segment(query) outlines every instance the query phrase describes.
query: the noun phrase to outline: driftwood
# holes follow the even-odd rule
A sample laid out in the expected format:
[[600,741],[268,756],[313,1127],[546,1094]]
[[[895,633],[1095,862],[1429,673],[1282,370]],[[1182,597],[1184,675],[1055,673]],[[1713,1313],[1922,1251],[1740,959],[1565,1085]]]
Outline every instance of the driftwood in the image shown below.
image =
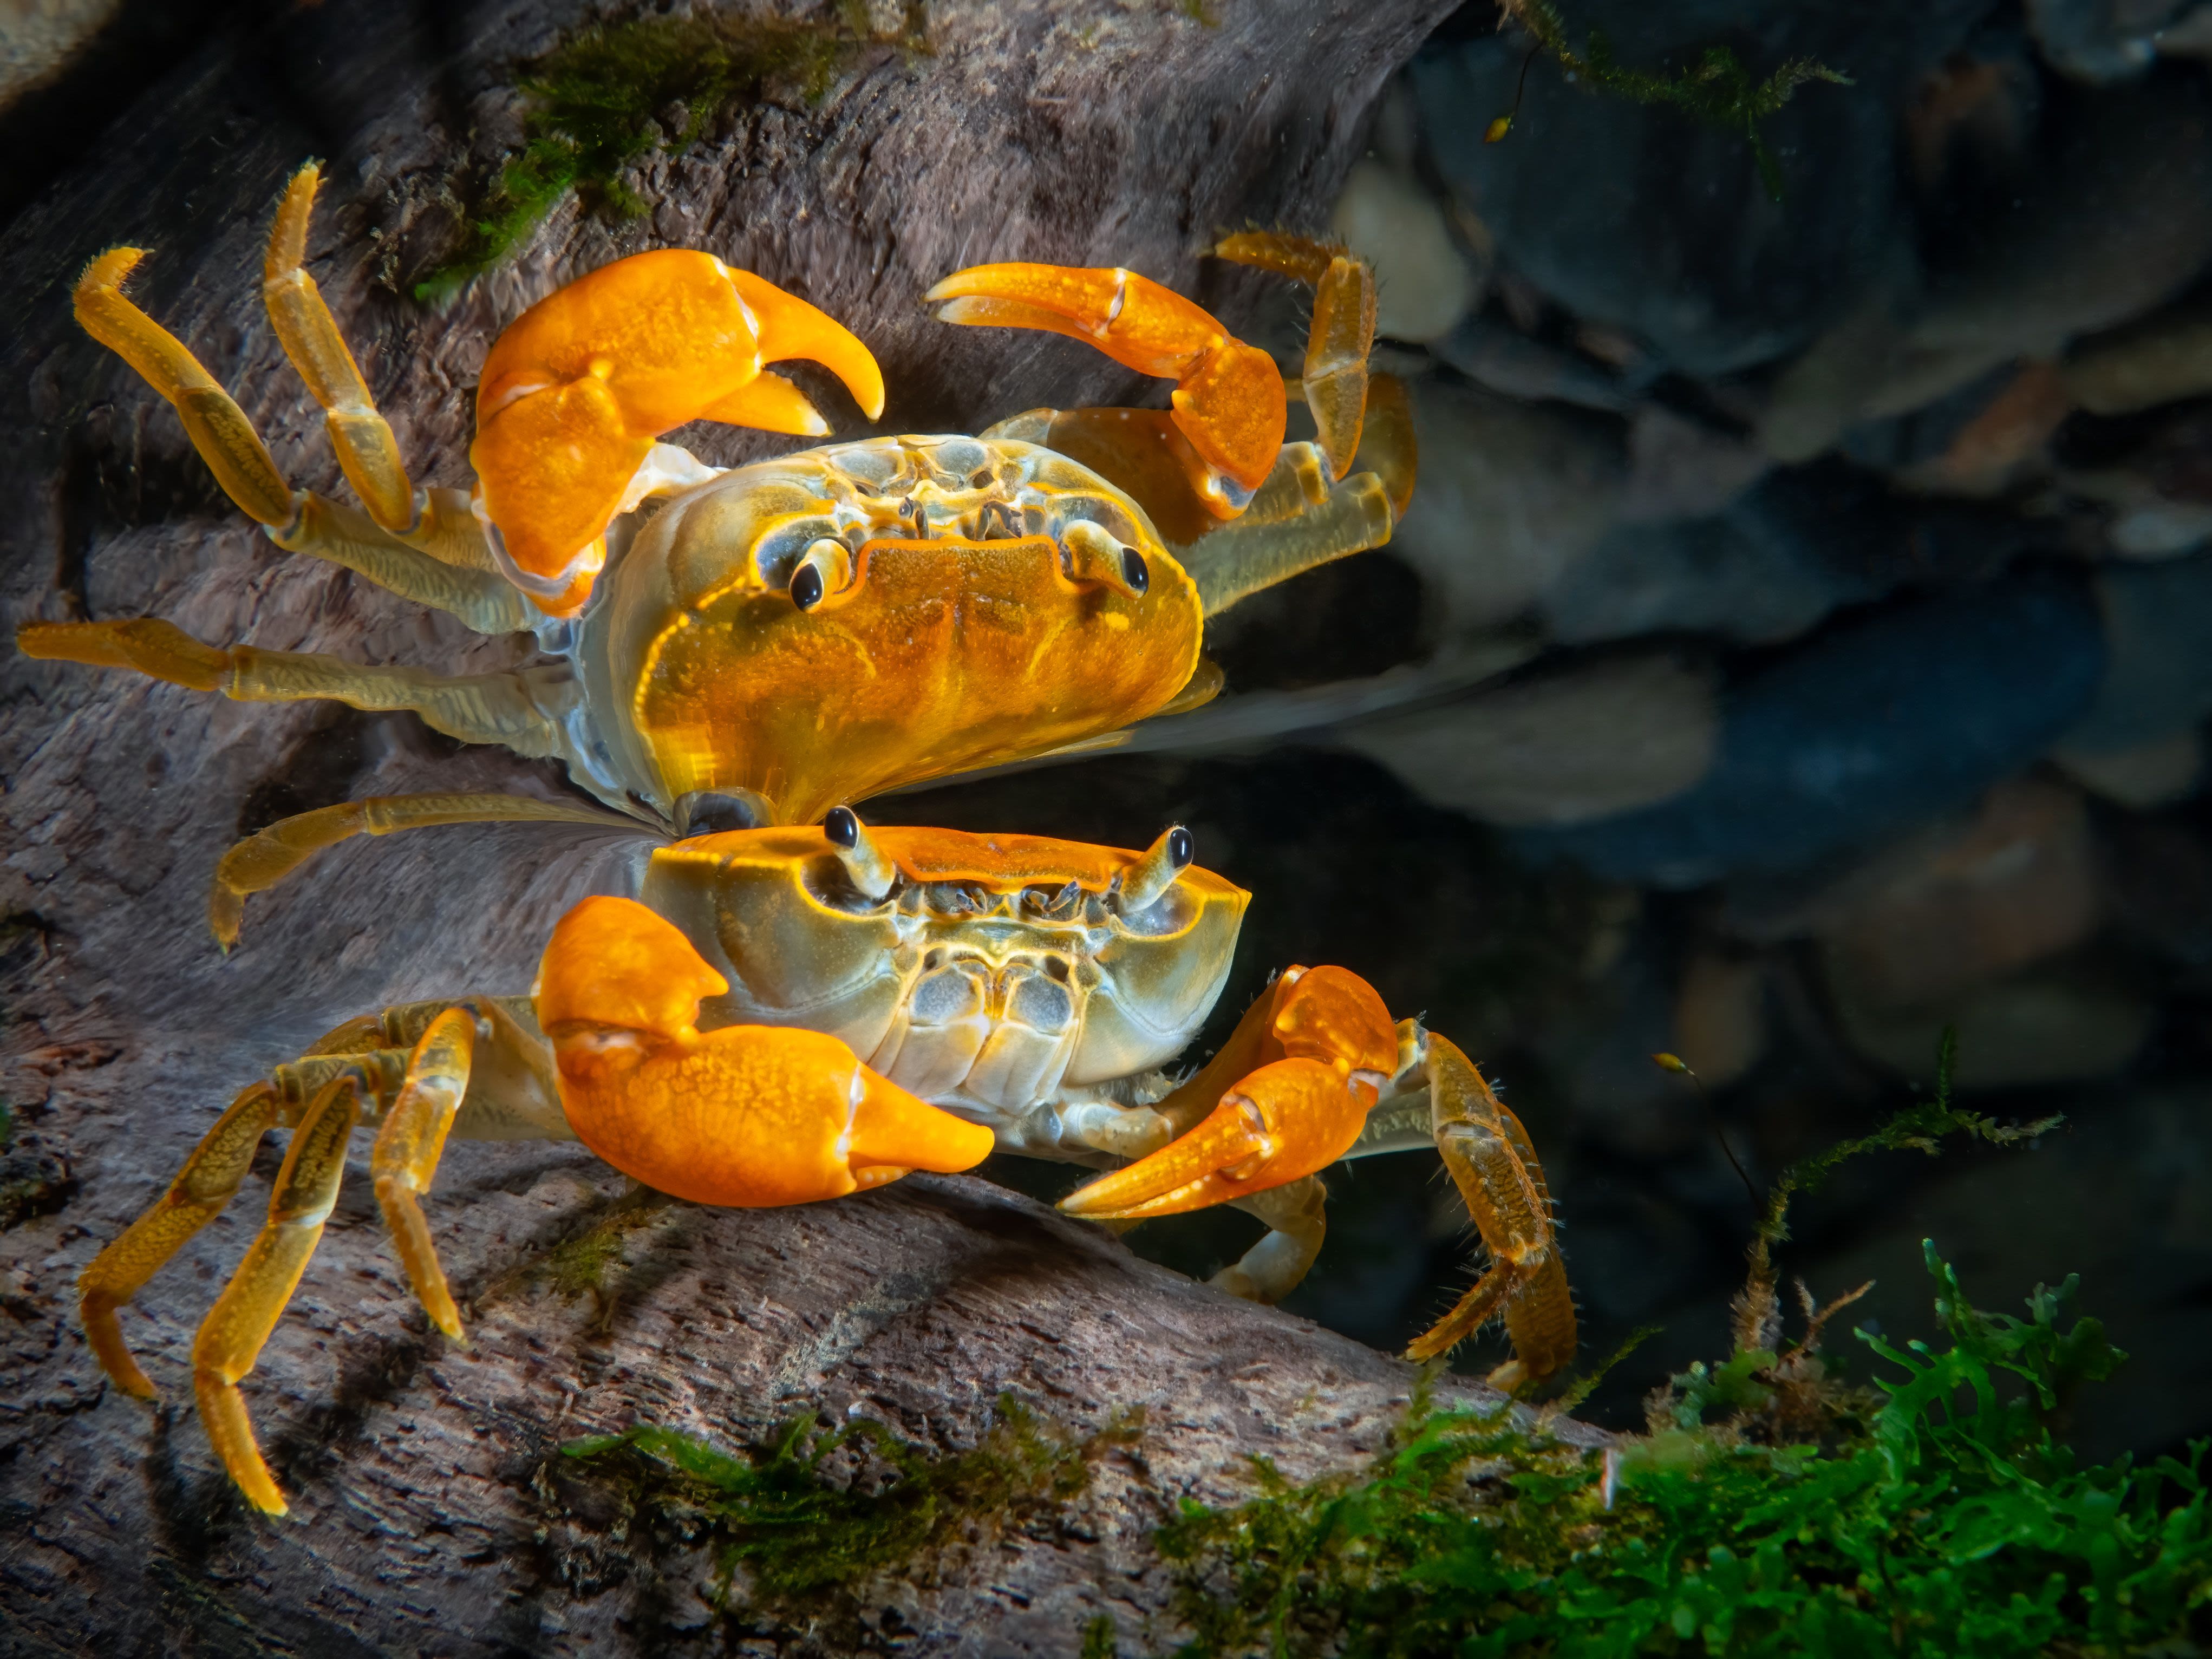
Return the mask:
[[[258,1218],[252,1188],[142,1296],[125,1327],[172,1403],[152,1413],[105,1387],[72,1322],[75,1274],[159,1188],[229,1094],[341,1017],[410,996],[525,988],[546,927],[574,896],[629,880],[631,853],[521,827],[441,832],[353,845],[249,908],[243,947],[220,957],[201,920],[210,870],[243,825],[337,799],[428,787],[564,791],[551,771],[492,750],[452,751],[411,720],[240,703],[12,655],[1,660],[8,1092],[18,1130],[0,1184],[0,1651],[613,1652],[729,1638],[701,1597],[706,1555],[658,1560],[565,1502],[559,1442],[642,1418],[735,1440],[807,1405],[872,1413],[927,1445],[973,1444],[1002,1390],[1083,1428],[1143,1405],[1150,1423],[1137,1455],[1109,1457],[1071,1529],[1018,1533],[877,1591],[920,1651],[1064,1652],[1101,1611],[1133,1639],[1164,1639],[1168,1582],[1143,1540],[1170,1495],[1233,1492],[1243,1455],[1265,1451],[1294,1474],[1338,1468],[1376,1443],[1411,1384],[1409,1369],[1297,1320],[1227,1300],[979,1179],[917,1179],[869,1197],[793,1212],[645,1211],[598,1294],[574,1297],[532,1267],[627,1203],[621,1181],[574,1147],[457,1147],[431,1201],[437,1240],[471,1322],[472,1348],[449,1350],[409,1301],[359,1167],[304,1285],[246,1389],[295,1516],[250,1518],[216,1472],[188,1401],[191,1331]],[[125,239],[153,249],[133,291],[233,388],[299,485],[341,488],[309,404],[258,310],[258,246],[281,180],[311,153],[331,163],[310,259],[422,483],[462,483],[475,367],[500,323],[571,275],[655,242],[704,246],[805,295],[856,326],[886,368],[891,428],[963,428],[1032,404],[1127,398],[1139,388],[1072,342],[939,327],[915,303],[935,275],[985,258],[1130,264],[1243,318],[1256,293],[1194,257],[1212,231],[1249,220],[1313,224],[1352,161],[1364,108],[1450,0],[1214,0],[1209,20],[1139,0],[933,5],[927,56],[885,46],[854,59],[820,105],[750,108],[717,142],[649,169],[650,222],[613,226],[564,209],[520,258],[434,317],[398,293],[456,234],[453,190],[518,134],[512,71],[583,16],[557,0],[414,10],[326,0],[185,61],[0,234],[0,523],[7,526],[6,618],[161,615],[206,639],[480,670],[518,661],[526,641],[480,640],[331,568],[280,554],[217,495],[168,410],[70,324],[67,284],[91,253]],[[717,428],[701,447],[723,462],[765,446]]]

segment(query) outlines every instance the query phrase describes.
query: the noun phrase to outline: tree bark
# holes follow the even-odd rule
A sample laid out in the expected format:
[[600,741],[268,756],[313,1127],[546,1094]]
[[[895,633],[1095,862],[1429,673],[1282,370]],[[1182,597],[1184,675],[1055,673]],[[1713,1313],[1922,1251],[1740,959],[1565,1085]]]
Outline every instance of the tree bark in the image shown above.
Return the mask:
[[[0,1179],[0,1648],[10,1653],[623,1652],[735,1640],[702,1595],[713,1566],[702,1548],[662,1553],[569,1504],[560,1441],[646,1419],[734,1442],[805,1406],[872,1414],[927,1446],[973,1444],[1003,1391],[1080,1428],[1141,1405],[1149,1426],[1063,1523],[975,1545],[872,1595],[897,1615],[795,1636],[799,1647],[912,1638],[911,1651],[1068,1652],[1099,1612],[1133,1640],[1166,1639],[1170,1583],[1145,1540],[1173,1495],[1231,1496],[1254,1452],[1299,1476],[1340,1468],[1376,1445],[1411,1385],[1409,1368],[1290,1316],[1230,1301],[981,1180],[919,1178],[846,1202],[765,1213],[631,1205],[620,1180],[575,1146],[454,1147],[430,1201],[438,1245],[471,1322],[467,1351],[435,1338],[405,1291],[360,1167],[246,1393],[295,1513],[278,1523],[247,1515],[218,1472],[188,1403],[191,1332],[260,1218],[256,1182],[124,1315],[127,1332],[171,1403],[150,1413],[105,1386],[74,1324],[75,1275],[161,1188],[234,1089],[347,1015],[418,996],[526,988],[546,929],[570,902],[633,879],[633,851],[523,826],[451,830],[350,845],[249,908],[242,948],[221,957],[202,921],[210,872],[240,828],[332,799],[427,787],[568,792],[550,768],[432,738],[413,719],[251,704],[9,655],[0,727],[5,781],[4,999],[16,1136]],[[297,485],[340,488],[313,407],[265,325],[256,278],[269,210],[286,174],[313,153],[333,158],[310,260],[422,483],[464,484],[475,368],[501,325],[568,277],[646,245],[702,246],[819,303],[869,341],[892,387],[887,429],[969,429],[1026,406],[1129,398],[1141,388],[1071,341],[940,327],[916,303],[936,276],[986,258],[1130,264],[1244,319],[1259,289],[1196,258],[1212,232],[1249,221],[1314,226],[1343,178],[1370,97],[1452,0],[1217,0],[1212,21],[1159,5],[1024,1],[933,8],[927,55],[883,48],[854,62],[817,106],[753,106],[717,142],[646,169],[648,222],[610,225],[570,207],[441,316],[400,295],[458,233],[454,191],[520,134],[513,73],[586,16],[562,0],[439,9],[404,21],[363,0],[326,0],[185,61],[0,234],[6,618],[161,615],[205,639],[480,671],[522,660],[526,640],[480,640],[340,572],[274,550],[216,491],[166,405],[71,324],[67,287],[89,255],[120,240],[152,249],[133,290],[238,396]],[[635,1220],[599,1294],[565,1293],[548,1253],[620,1214]],[[725,464],[776,442],[713,428],[697,447]]]

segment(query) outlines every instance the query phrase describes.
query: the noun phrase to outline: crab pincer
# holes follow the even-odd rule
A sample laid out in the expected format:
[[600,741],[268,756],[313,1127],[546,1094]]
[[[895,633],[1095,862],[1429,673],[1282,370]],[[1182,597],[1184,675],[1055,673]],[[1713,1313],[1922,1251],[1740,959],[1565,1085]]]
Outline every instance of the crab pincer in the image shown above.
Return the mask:
[[827,434],[829,425],[795,385],[763,365],[800,357],[822,363],[844,383],[870,420],[881,415],[884,389],[878,365],[859,339],[817,308],[702,251],[663,249],[634,255],[584,276],[532,307],[503,331],[485,359],[478,393],[478,432],[471,451],[483,513],[499,531],[513,579],[544,606],[562,614],[580,607],[604,556],[599,538],[630,495],[659,436],[699,418],[808,437]]
[[1231,1202],[1294,1182],[1336,1161],[1351,1148],[1399,1061],[1399,1036],[1382,1000],[1364,980],[1342,968],[1290,969],[1255,1003],[1213,1061],[1157,1109],[1174,1121],[1216,1101],[1205,1119],[1175,1141],[1127,1167],[1087,1183],[1060,1202],[1065,1212],[1095,1219],[1140,1219]]
[[539,1023],[553,1046],[565,1114],[578,1139],[610,1164],[657,1190],[702,1204],[762,1208],[830,1199],[893,1181],[917,1169],[951,1174],[975,1166],[994,1150],[994,1132],[933,1107],[866,1066],[839,1037],[793,1026],[732,1025],[702,1032],[696,1026],[700,1002],[731,988],[677,927],[639,902],[605,896],[583,900],[554,929],[534,994]]
[[1205,309],[1139,273],[1119,268],[1072,268],[1014,262],[969,268],[944,277],[925,296],[944,321],[970,325],[1029,328],[1056,332],[1085,341],[1128,368],[1177,380],[1170,421],[1194,452],[1200,471],[1190,480],[1216,517],[1233,517],[1266,479],[1280,453],[1288,407],[1281,375],[1269,354],[1237,338]]

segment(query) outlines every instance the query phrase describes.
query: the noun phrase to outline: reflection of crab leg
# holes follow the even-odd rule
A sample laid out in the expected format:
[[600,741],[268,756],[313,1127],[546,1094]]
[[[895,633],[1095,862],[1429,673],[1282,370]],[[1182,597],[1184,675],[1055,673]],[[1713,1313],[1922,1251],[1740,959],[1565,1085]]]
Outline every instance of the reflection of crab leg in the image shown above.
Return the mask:
[[244,1091],[198,1145],[163,1198],[100,1254],[79,1279],[82,1321],[101,1366],[123,1390],[150,1401],[156,1391],[125,1344],[116,1313],[235,1193],[266,1130],[282,1123],[295,1128],[276,1184],[267,1222],[202,1324],[194,1344],[195,1388],[211,1439],[228,1471],[258,1508],[282,1514],[285,1504],[260,1455],[237,1385],[247,1374],[304,1272],[336,1196],[350,1132],[361,1121],[382,1121],[370,1161],[379,1200],[410,1283],[440,1329],[459,1340],[459,1321],[416,1200],[429,1186],[448,1130],[483,1138],[567,1138],[548,1055],[524,1003],[480,997],[460,1004],[410,1004],[345,1023],[296,1060]]
[[1170,419],[1190,453],[1172,458],[1190,468],[1189,483],[1215,517],[1231,518],[1266,479],[1282,443],[1286,402],[1280,376],[1268,354],[1237,339],[1212,314],[1150,279],[1122,269],[1078,269],[1027,264],[1004,264],[964,269],[941,280],[925,296],[950,323],[1047,330],[1085,341],[1128,368],[1177,380]]
[[226,1468],[255,1508],[282,1515],[288,1508],[258,1450],[238,1382],[248,1373],[302,1276],[335,1203],[344,1168],[346,1148],[360,1112],[361,1078],[350,1073],[332,1079],[312,1102],[294,1135],[275,1183],[266,1222],[201,1325],[193,1346],[195,1388],[203,1422]]
[[465,823],[536,822],[565,823],[629,835],[657,835],[648,824],[586,806],[513,795],[467,793],[435,793],[404,796],[365,798],[287,817],[233,845],[219,862],[209,902],[209,926],[226,950],[239,938],[245,898],[277,884],[316,853],[357,835],[380,836],[409,830]]
[[566,915],[547,945],[536,994],[538,1019],[554,1047],[565,1112],[577,1136],[609,1164],[658,1190],[701,1203],[759,1208],[832,1198],[895,1180],[915,1169],[950,1172],[971,1168],[994,1149],[994,1132],[939,1110],[868,1069],[839,1038],[796,1027],[729,1026],[701,1033],[695,1024],[702,998],[724,994],[729,987],[673,925],[633,900],[595,896]]
[[[1311,1175],[1342,1156],[1353,1143],[1398,1059],[1397,1035],[1379,998],[1363,980],[1342,969],[1287,969],[1254,1006],[1212,1062],[1156,1109],[1180,1127],[1204,1111],[1204,1120],[1162,1150],[1083,1187],[1060,1202],[1069,1213],[1100,1219],[1136,1219],[1249,1200]],[[1261,1297],[1279,1296],[1297,1282],[1312,1251],[1294,1242],[1283,1246],[1279,1269],[1295,1268],[1285,1282],[1255,1282]]]
[[478,395],[478,431],[471,452],[485,513],[498,527],[514,575],[547,605],[564,614],[580,606],[602,555],[599,540],[661,434],[702,418],[809,436],[825,434],[828,425],[795,386],[762,365],[800,357],[822,362],[842,380],[872,420],[882,412],[883,381],[875,361],[858,339],[817,308],[703,252],[665,249],[631,256],[584,276],[529,309],[497,338],[483,365]]

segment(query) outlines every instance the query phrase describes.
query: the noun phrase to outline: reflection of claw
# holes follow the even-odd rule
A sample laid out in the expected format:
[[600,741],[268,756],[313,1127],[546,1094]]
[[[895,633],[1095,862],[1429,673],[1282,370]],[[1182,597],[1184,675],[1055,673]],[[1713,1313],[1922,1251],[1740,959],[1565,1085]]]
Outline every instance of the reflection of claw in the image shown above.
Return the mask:
[[993,1150],[994,1133],[934,1108],[866,1067],[839,1038],[796,1027],[729,1026],[701,1033],[695,1025],[700,1000],[729,988],[674,926],[635,901],[595,896],[568,913],[550,940],[535,996],[541,1025],[554,1045],[564,1110],[579,1139],[609,1164],[658,1190],[707,1205],[763,1207],[829,1199],[895,1180],[915,1169],[950,1172],[972,1168]]
[[480,477],[483,510],[500,531],[508,558],[525,574],[546,582],[589,576],[595,547],[658,436],[701,418],[808,436],[826,434],[829,426],[797,388],[762,365],[796,358],[816,360],[839,376],[872,420],[882,412],[881,372],[861,342],[817,308],[701,251],[659,250],[626,258],[578,279],[522,314],[496,340],[483,368],[472,462]]
[[1159,1107],[1165,1115],[1183,1120],[1209,1100],[1218,1101],[1203,1121],[1179,1139],[1121,1170],[1091,1182],[1061,1201],[1064,1212],[1094,1218],[1139,1219],[1228,1202],[1286,1184],[1334,1162],[1352,1146],[1397,1060],[1396,1033],[1380,997],[1362,979],[1340,968],[1288,970],[1253,1007],[1212,1064]]
[[[1206,310],[1141,275],[1121,269],[1075,269],[1030,264],[1003,264],[964,269],[943,279],[925,295],[948,323],[1047,330],[1085,341],[1126,367],[1178,381],[1172,398],[1174,423],[1206,465],[1247,497],[1266,479],[1281,446],[1287,408],[1280,375],[1269,355],[1236,338]],[[1231,514],[1243,504],[1236,492],[1224,492],[1215,486]]]

